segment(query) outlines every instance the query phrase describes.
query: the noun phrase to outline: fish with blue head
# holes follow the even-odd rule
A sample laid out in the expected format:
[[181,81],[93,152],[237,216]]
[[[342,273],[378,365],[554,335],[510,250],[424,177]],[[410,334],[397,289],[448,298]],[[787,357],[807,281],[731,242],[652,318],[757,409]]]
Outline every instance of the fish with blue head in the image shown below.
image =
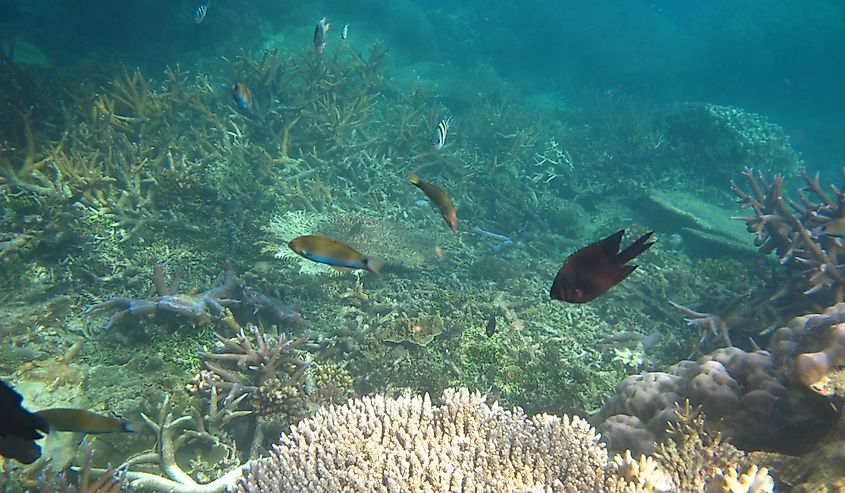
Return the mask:
[[289,248],[296,253],[314,262],[325,264],[338,269],[362,269],[380,275],[380,271],[385,261],[378,257],[365,255],[342,242],[330,237],[315,235],[306,235],[295,238],[288,243]]
[[231,89],[233,99],[237,106],[244,110],[251,111],[253,108],[253,101],[251,93],[247,87],[243,82],[236,82]]

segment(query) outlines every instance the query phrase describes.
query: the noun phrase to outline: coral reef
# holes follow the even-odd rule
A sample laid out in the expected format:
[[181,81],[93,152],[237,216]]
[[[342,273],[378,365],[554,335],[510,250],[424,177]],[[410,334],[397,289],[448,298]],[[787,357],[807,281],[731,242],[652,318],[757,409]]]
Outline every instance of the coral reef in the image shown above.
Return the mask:
[[482,395],[465,390],[445,392],[442,406],[433,405],[428,397],[389,399],[380,396],[363,398],[339,407],[325,408],[312,417],[300,423],[284,436],[269,458],[251,464],[237,491],[244,492],[281,491],[370,491],[377,485],[415,491],[449,491],[456,488],[472,491],[494,488],[503,491],[523,491],[546,487],[558,491],[586,491],[598,484],[607,459],[593,430],[580,418],[537,416],[530,420],[518,410],[510,411],[485,404]]
[[829,194],[822,186],[818,175],[812,176],[804,169],[800,173],[805,188],[797,191],[798,201],[787,199],[784,193],[784,177],[780,174],[769,180],[760,172],[756,173],[749,167],[742,173],[751,191],[746,191],[736,183],[732,183],[732,189],[738,198],[737,202],[744,208],[752,208],[753,215],[734,218],[746,222],[749,232],[755,233],[755,243],[761,252],[767,254],[775,251],[781,263],[789,266],[789,274],[782,282],[774,298],[780,301],[783,310],[791,314],[809,308],[818,311],[827,306],[845,300],[845,280],[841,264],[837,260],[841,239],[837,235],[835,222],[840,218],[843,202],[841,189],[831,186]]
[[[305,419],[284,435],[269,457],[253,461],[246,470],[236,489],[242,493],[301,491],[365,491],[395,489],[418,491],[487,491],[492,488],[508,493],[541,491],[644,492],[699,491],[708,483],[720,484],[719,467],[732,467],[742,455],[703,432],[703,421],[681,413],[683,425],[677,429],[678,442],[663,448],[657,462],[648,456],[634,460],[629,452],[610,461],[594,430],[583,419],[540,414],[529,419],[519,408],[507,411],[495,403],[487,404],[482,394],[464,389],[444,391],[441,405],[433,404],[428,395],[390,399],[380,395],[353,400],[342,406],[323,408],[311,418]],[[763,469],[758,481],[770,480]],[[698,464],[693,477],[686,476]],[[748,474],[755,475],[758,471],[755,467]]]
[[230,271],[226,272],[223,284],[198,295],[189,294],[177,295],[172,293],[178,288],[178,281],[169,286],[165,282],[162,264],[157,264],[154,268],[155,285],[159,296],[152,299],[136,299],[121,297],[114,298],[88,306],[84,312],[93,313],[115,309],[120,310],[111,316],[103,329],[107,330],[124,323],[128,320],[170,314],[178,318],[183,319],[195,326],[210,323],[223,324],[226,317],[232,317],[232,311],[252,318],[264,316],[272,323],[287,325],[295,325],[303,322],[301,314],[292,307],[284,305],[278,300],[245,288],[243,281]]
[[[672,407],[688,399],[692,404],[701,406],[711,428],[720,430],[728,440],[744,449],[780,450],[789,453],[803,453],[832,427],[843,395],[835,383],[843,363],[841,357],[841,320],[845,320],[845,304],[839,303],[820,313],[797,317],[773,333],[767,351],[759,350],[750,352],[734,347],[718,349],[694,361],[681,361],[663,372],[652,372],[629,376],[619,384],[616,395],[605,404],[595,421],[612,450],[620,451],[629,448],[635,452],[651,453],[664,438],[669,425],[674,421]],[[815,392],[823,401],[809,394],[807,390]]]
[[[207,418],[197,415],[174,418],[169,398],[164,400],[156,421],[142,414],[145,424],[156,434],[157,440],[154,450],[138,454],[126,460],[119,468],[123,473],[127,485],[135,489],[149,489],[179,493],[223,493],[233,484],[241,474],[239,466],[231,469],[232,464],[221,464],[225,468],[231,468],[228,472],[217,478],[202,484],[198,483],[184,471],[177,461],[177,449],[198,443],[206,450],[216,448],[220,443],[218,435],[220,427],[233,418],[245,414],[226,406],[218,412],[216,402],[212,398],[211,415]],[[146,465],[152,465],[160,470],[162,474],[135,470]],[[109,476],[109,471],[93,470],[97,474]],[[192,425],[196,428],[193,430],[185,430]]]

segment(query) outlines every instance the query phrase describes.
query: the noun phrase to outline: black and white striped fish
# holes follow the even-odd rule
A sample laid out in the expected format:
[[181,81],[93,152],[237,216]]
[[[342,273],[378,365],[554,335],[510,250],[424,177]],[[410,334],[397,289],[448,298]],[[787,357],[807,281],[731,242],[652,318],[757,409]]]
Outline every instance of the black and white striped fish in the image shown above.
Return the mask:
[[444,146],[448,130],[450,126],[452,119],[451,115],[449,117],[441,121],[438,125],[435,131],[434,135],[432,139],[432,146],[437,150],[441,149]]
[[206,15],[208,8],[210,4],[210,0],[207,0],[206,3],[199,5],[196,10],[194,14],[194,23],[198,24],[202,22]]

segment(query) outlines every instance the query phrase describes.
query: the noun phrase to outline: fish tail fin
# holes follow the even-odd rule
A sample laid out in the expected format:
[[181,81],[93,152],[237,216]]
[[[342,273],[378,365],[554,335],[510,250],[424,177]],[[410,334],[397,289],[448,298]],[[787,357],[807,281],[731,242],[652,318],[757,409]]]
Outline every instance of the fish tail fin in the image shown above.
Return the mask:
[[364,263],[369,271],[377,275],[381,275],[380,271],[384,264],[385,264],[385,260],[379,257],[371,256],[364,256]]
[[137,433],[143,431],[144,427],[144,422],[137,420],[127,420],[123,423],[122,430],[126,432]]
[[655,240],[650,240],[654,232],[650,231],[642,236],[632,244],[618,254],[617,258],[620,265],[624,264],[638,256],[655,243]]
[[414,185],[418,185],[420,180],[418,176],[415,172],[413,172],[409,175],[408,182]]

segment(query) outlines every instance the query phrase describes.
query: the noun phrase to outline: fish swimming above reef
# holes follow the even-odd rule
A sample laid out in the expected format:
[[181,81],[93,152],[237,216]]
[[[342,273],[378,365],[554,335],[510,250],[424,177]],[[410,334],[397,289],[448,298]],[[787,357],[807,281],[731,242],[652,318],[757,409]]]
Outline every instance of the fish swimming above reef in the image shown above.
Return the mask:
[[21,406],[22,396],[8,385],[0,380],[0,444],[0,455],[14,459],[24,464],[30,464],[41,456],[41,447],[34,441],[44,437],[44,433],[56,431],[65,431],[87,433],[133,432],[141,430],[141,423],[97,414],[86,410],[67,408],[56,408],[30,412]]
[[409,178],[409,182],[421,189],[432,203],[438,208],[446,223],[453,232],[457,231],[458,220],[456,215],[456,211],[447,193],[438,186],[420,179],[414,172]]
[[139,432],[142,428],[142,423],[135,421],[130,421],[125,419],[101,415],[87,410],[68,408],[52,408],[38,411],[34,413],[47,422],[50,431],[65,431],[92,434],[119,432]]
[[573,303],[584,303],[593,300],[623,280],[636,269],[637,265],[624,265],[629,261],[636,257],[655,243],[649,239],[653,236],[653,231],[645,234],[624,250],[619,252],[621,240],[625,230],[620,230],[606,238],[581,249],[568,257],[556,276],[550,291],[550,298]]
[[29,464],[35,461],[41,454],[41,449],[34,441],[44,436],[41,432],[48,433],[49,426],[45,419],[27,410],[21,406],[23,397],[11,387],[4,382],[0,381],[0,440],[0,455],[14,459],[24,464]]
[[378,257],[364,255],[346,244],[330,237],[315,235],[307,235],[297,237],[290,241],[288,245],[291,250],[300,255],[315,262],[325,264],[335,268],[362,269],[380,275],[380,270],[384,264],[384,260]]
[[318,54],[322,54],[325,48],[326,44],[326,39],[327,33],[330,28],[330,24],[326,22],[326,18],[324,16],[318,23],[316,27],[315,27],[313,43]]
[[251,93],[244,83],[240,82],[236,82],[231,89],[232,93],[233,99],[238,106],[243,109],[249,111],[253,109],[253,102]]
[[200,24],[204,19],[207,13],[208,8],[210,4],[210,0],[207,0],[205,3],[201,4],[197,7],[195,11],[193,20],[195,24]]
[[346,40],[348,36],[348,32],[349,24],[345,24],[341,31],[341,39]]
[[446,137],[452,120],[452,116],[445,119],[440,121],[435,130],[434,136],[432,138],[432,145],[435,150],[441,149],[445,144]]

